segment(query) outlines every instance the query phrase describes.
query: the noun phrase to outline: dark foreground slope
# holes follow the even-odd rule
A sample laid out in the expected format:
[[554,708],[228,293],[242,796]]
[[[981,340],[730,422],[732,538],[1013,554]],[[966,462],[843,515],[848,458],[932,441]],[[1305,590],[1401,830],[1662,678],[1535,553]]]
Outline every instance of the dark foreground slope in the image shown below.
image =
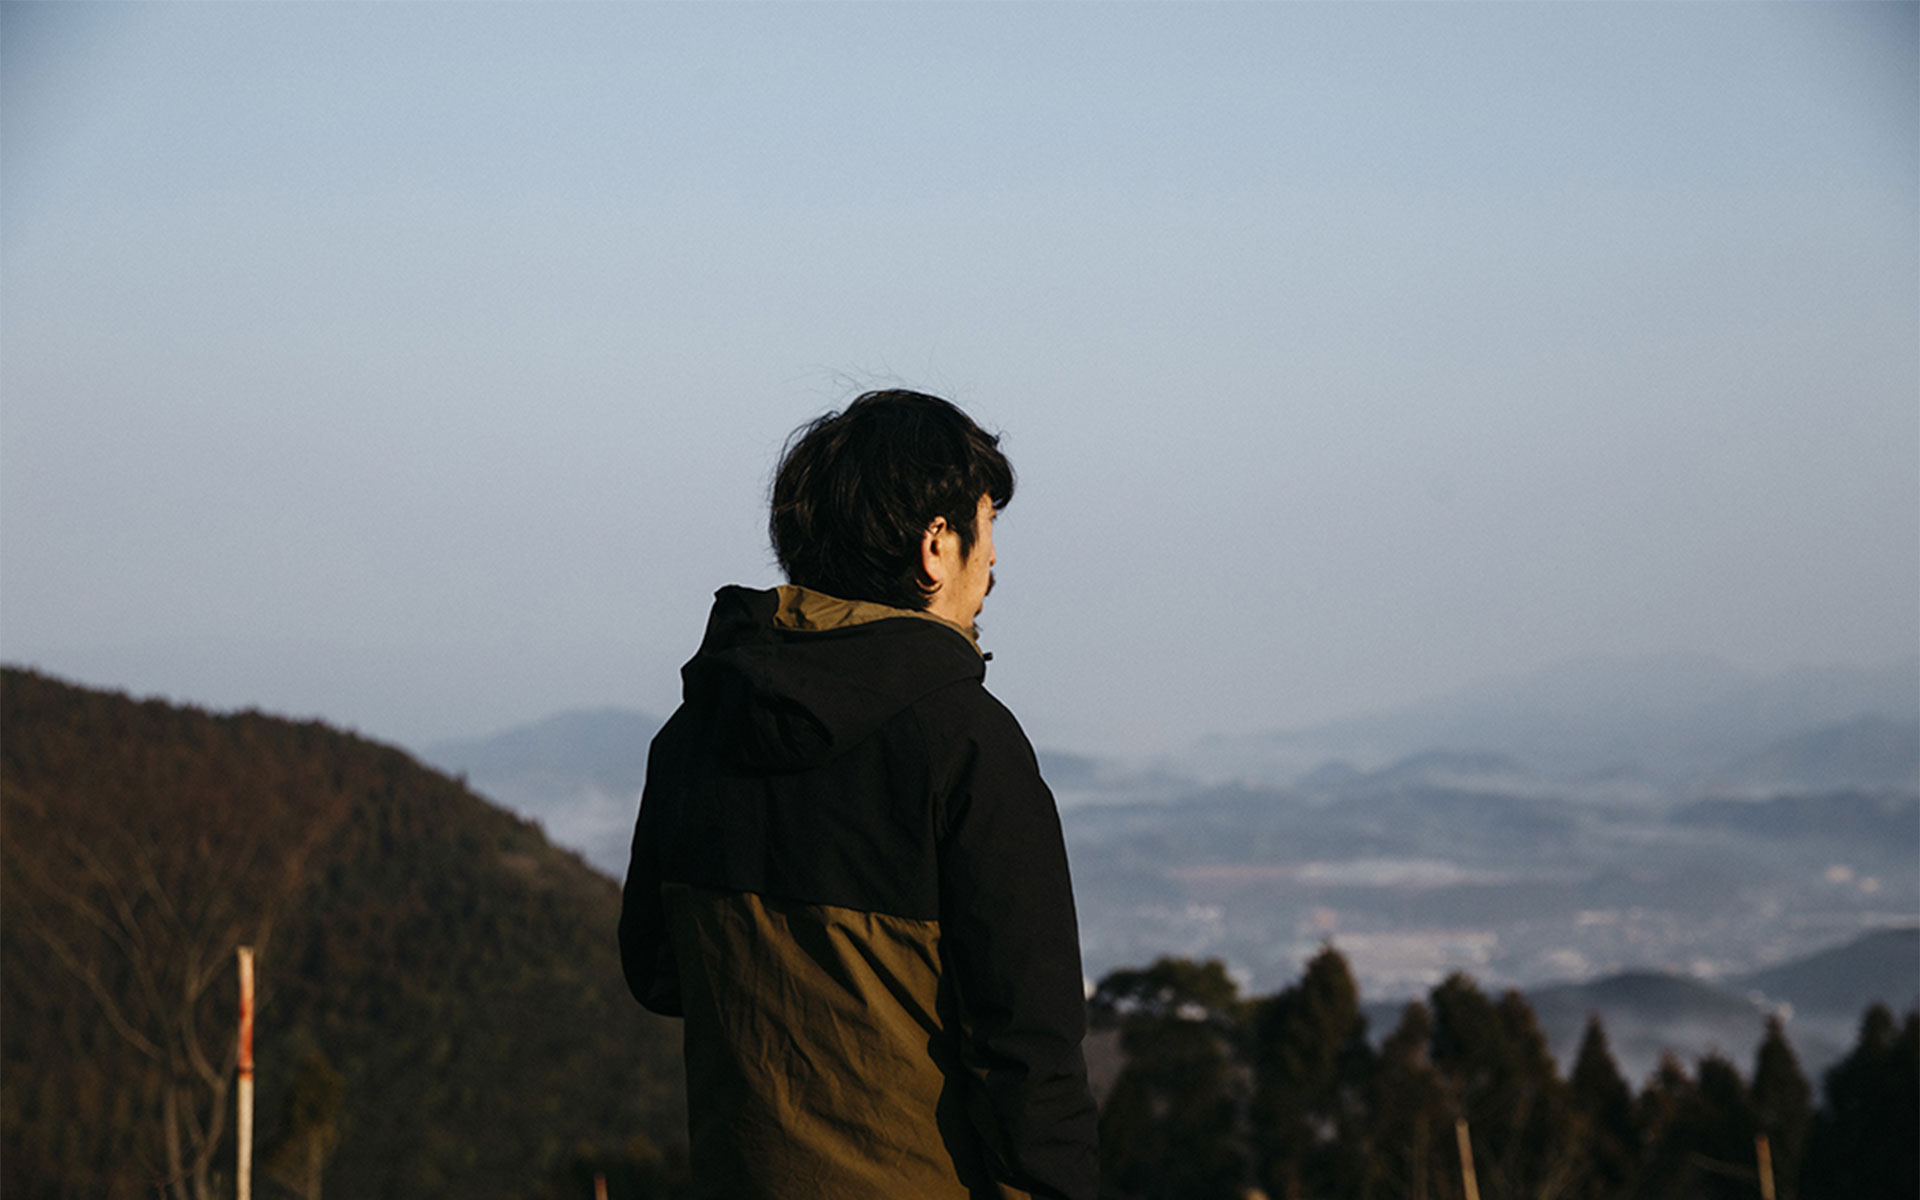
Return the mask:
[[[324,727],[248,713],[222,716],[83,689],[9,668],[0,684],[0,1156],[0,1191],[8,1197],[153,1195],[156,1186],[231,1194],[234,945],[259,946],[257,1196],[310,1194],[317,1163],[328,1195],[509,1197],[575,1194],[583,1160],[630,1166],[673,1151],[683,1125],[675,1026],[644,1015],[625,993],[616,956],[617,888],[540,833],[396,750]],[[290,1107],[289,1081],[305,1081]]]

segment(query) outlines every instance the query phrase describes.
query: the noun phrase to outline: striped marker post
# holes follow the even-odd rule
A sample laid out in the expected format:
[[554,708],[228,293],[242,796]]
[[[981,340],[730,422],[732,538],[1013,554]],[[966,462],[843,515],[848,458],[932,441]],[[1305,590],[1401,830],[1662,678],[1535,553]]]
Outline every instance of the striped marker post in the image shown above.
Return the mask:
[[252,1137],[254,1086],[253,1037],[254,1015],[254,966],[253,951],[250,946],[239,946],[238,953],[240,1004],[238,1054],[237,1177],[237,1200],[250,1200],[250,1178],[252,1162]]

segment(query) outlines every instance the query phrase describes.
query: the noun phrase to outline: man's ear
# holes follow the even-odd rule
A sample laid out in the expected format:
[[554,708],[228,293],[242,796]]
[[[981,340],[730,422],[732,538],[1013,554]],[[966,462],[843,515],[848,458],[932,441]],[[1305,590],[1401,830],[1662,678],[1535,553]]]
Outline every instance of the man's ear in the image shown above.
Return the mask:
[[947,565],[942,556],[943,538],[951,538],[952,534],[944,517],[936,517],[929,525],[923,535],[921,547],[922,553],[921,571],[924,578],[937,590],[945,582]]

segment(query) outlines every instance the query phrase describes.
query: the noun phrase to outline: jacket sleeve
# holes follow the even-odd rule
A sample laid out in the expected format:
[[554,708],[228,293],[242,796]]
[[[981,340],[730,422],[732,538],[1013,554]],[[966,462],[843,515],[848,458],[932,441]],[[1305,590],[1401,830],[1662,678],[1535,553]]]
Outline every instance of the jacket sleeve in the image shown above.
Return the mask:
[[[645,1008],[666,1016],[683,1016],[679,973],[668,926],[659,867],[665,834],[662,810],[670,801],[667,787],[655,778],[655,765],[667,756],[650,752],[646,785],[636,823],[628,873],[624,884],[618,934],[623,969],[630,991]],[[653,745],[656,752],[666,734],[664,729]]]
[[1053,797],[1041,778],[1033,750],[1010,713],[980,689],[972,693],[985,702],[957,750],[959,761],[947,799],[940,856],[942,950],[953,978],[968,1065],[982,1086],[968,1106],[1002,1180],[1038,1196],[1090,1200],[1098,1194],[1096,1116],[1084,1063],[1085,999],[1074,904],[1061,828]]

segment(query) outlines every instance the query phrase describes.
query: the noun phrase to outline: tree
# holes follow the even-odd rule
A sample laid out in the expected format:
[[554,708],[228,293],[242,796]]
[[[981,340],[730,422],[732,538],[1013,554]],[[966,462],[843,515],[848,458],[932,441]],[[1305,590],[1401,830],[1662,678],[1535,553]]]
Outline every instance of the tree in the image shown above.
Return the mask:
[[1600,1017],[1596,1013],[1588,1017],[1570,1080],[1571,1102],[1585,1130],[1589,1153],[1588,1195],[1598,1200],[1629,1197],[1640,1153],[1640,1132],[1634,1117],[1632,1094],[1612,1055]]
[[1143,1200],[1221,1200],[1243,1194],[1249,1171],[1242,1133],[1246,1100],[1245,1072],[1232,1054],[1240,1032],[1240,1005],[1236,989],[1220,963],[1162,959],[1146,970],[1113,972],[1099,985],[1091,1005],[1096,1023],[1119,1026],[1126,1063],[1101,1114],[1100,1132],[1103,1185],[1114,1193]]
[[1456,1194],[1451,1132],[1453,1117],[1447,1093],[1429,1058],[1428,1048],[1434,1024],[1427,1006],[1415,1001],[1405,1006],[1399,1023],[1382,1044],[1370,1078],[1371,1156],[1358,1195],[1427,1200]]
[[1799,1183],[1802,1196],[1845,1196],[1855,1200],[1910,1200],[1920,1193],[1920,1012],[1911,1012],[1899,1027],[1887,1007],[1876,1003],[1864,1015],[1858,1040],[1848,1056],[1828,1071],[1824,1083],[1825,1107],[1815,1118]]
[[1690,1200],[1750,1200],[1757,1192],[1758,1180],[1754,1139],[1759,1127],[1747,1088],[1733,1064],[1719,1054],[1710,1054],[1699,1061],[1697,1077],[1690,1079],[1671,1056],[1664,1057],[1643,1098],[1643,1122],[1647,1131],[1648,1156],[1639,1191],[1650,1198],[1686,1197]]
[[1782,1200],[1796,1200],[1797,1179],[1812,1118],[1812,1091],[1777,1016],[1770,1016],[1757,1054],[1751,1092],[1752,1106],[1761,1131],[1768,1136],[1777,1196]]
[[1240,1021],[1238,989],[1219,960],[1196,961],[1165,956],[1146,969],[1118,969],[1101,980],[1089,1002],[1089,1017],[1096,1026],[1125,1028],[1139,1020],[1155,1021],[1173,1018],[1204,1021],[1226,1029]]
[[1697,1106],[1685,1134],[1691,1146],[1690,1158],[1699,1176],[1697,1190],[1702,1197],[1726,1200],[1746,1200],[1756,1193],[1758,1177],[1754,1142],[1760,1126],[1747,1087],[1733,1063],[1718,1054],[1710,1053],[1697,1064]]
[[1570,1195],[1585,1172],[1584,1153],[1567,1091],[1530,1007],[1517,991],[1509,991],[1496,1003],[1488,1000],[1469,977],[1455,973],[1429,995],[1435,1017],[1431,1059],[1446,1082],[1457,1113],[1470,1122],[1479,1177],[1488,1194],[1551,1200]]
[[1679,1200],[1693,1197],[1689,1185],[1692,1170],[1686,1144],[1686,1125],[1699,1102],[1694,1081],[1676,1057],[1666,1052],[1636,1102],[1636,1123],[1642,1131],[1644,1151],[1642,1165],[1634,1194],[1647,1200]]
[[1268,1193],[1291,1200],[1304,1196],[1354,1195],[1367,1171],[1367,1083],[1372,1064],[1357,985],[1344,958],[1329,944],[1310,960],[1300,982],[1256,1006],[1252,1022],[1250,1058],[1254,1073],[1253,1142]]

